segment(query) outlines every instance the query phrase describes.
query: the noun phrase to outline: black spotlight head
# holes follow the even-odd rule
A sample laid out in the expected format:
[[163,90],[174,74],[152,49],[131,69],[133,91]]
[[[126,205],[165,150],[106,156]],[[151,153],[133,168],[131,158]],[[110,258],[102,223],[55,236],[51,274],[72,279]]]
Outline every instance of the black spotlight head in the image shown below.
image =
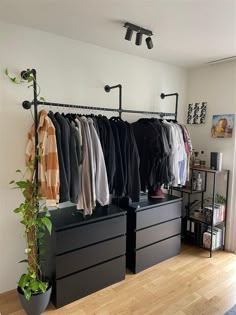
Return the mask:
[[143,34],[141,32],[137,32],[136,36],[136,40],[135,44],[139,46],[142,44],[142,38]]
[[125,39],[126,40],[131,41],[133,33],[133,30],[130,28],[128,28],[126,32]]
[[146,40],[147,47],[148,49],[152,49],[153,47],[153,43],[151,37],[147,37]]

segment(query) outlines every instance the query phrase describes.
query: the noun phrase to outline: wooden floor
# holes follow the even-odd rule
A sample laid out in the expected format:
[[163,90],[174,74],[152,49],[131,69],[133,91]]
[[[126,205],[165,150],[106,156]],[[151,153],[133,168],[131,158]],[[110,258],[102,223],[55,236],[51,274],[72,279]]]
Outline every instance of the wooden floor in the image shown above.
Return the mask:
[[[198,315],[203,314],[210,315],[217,314],[222,315],[236,303],[236,255],[220,251],[213,254],[213,258],[209,259],[207,251],[184,245],[180,255],[170,259],[146,270],[136,275],[128,274],[125,280],[57,310],[51,304],[45,314],[58,315],[127,315],[131,314],[140,315],[157,315],[161,314],[172,315],[187,315],[185,314]],[[1,315],[25,315],[25,312],[22,310],[15,291],[11,291],[0,295],[0,311]]]

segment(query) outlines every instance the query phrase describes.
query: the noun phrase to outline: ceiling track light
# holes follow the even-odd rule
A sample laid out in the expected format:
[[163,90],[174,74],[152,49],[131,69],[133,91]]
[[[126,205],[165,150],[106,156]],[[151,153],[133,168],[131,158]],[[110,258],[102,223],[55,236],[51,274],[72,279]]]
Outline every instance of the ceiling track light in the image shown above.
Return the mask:
[[153,47],[153,43],[151,37],[147,37],[146,40],[146,44],[148,49],[152,49]]
[[133,29],[132,29],[128,27],[126,32],[125,39],[126,40],[131,41],[133,33]]
[[135,43],[137,46],[141,46],[142,43],[142,39],[143,35],[141,32],[137,32],[136,36],[136,40]]
[[149,36],[146,39],[146,44],[148,49],[152,49],[153,47],[153,43],[151,37],[153,35],[152,31],[141,27],[127,22],[127,23],[124,24],[124,27],[127,28],[126,34],[125,36],[125,40],[131,41],[134,30],[137,34],[136,35],[135,45],[139,46],[143,43],[142,42],[143,35]]

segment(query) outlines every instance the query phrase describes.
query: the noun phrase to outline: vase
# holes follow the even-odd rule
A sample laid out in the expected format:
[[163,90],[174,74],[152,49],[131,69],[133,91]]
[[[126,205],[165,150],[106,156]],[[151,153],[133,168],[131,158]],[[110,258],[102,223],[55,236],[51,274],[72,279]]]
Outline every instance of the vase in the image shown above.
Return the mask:
[[32,294],[29,300],[26,299],[22,290],[20,287],[17,287],[18,295],[22,305],[27,315],[41,315],[46,309],[49,303],[52,289],[51,285],[50,287],[49,285],[47,289],[45,292],[41,292],[43,291],[32,293]]

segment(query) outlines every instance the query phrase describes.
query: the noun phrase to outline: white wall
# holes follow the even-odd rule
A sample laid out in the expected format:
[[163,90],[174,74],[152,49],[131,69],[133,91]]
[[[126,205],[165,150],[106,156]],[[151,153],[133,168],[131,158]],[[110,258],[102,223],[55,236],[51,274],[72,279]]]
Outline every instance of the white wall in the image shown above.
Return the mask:
[[[232,61],[213,65],[209,65],[189,71],[188,78],[188,103],[192,103],[206,101],[208,103],[206,124],[196,125],[188,125],[191,135],[194,147],[198,151],[204,150],[207,155],[208,166],[210,159],[210,152],[223,152],[223,168],[230,170],[230,184],[229,203],[227,221],[227,239],[226,246],[228,250],[235,251],[236,249],[235,244],[231,241],[229,236],[233,231],[236,222],[234,213],[235,207],[235,203],[234,198],[235,192],[233,188],[234,182],[234,171],[235,167],[234,163],[235,157],[235,132],[232,138],[228,139],[215,139],[211,137],[212,115],[217,114],[234,114],[236,111],[236,62]],[[187,113],[187,104],[186,106],[185,113]],[[220,186],[219,189],[223,189]]]
[[12,84],[3,74],[3,68],[8,67],[11,72],[18,72],[26,68],[36,68],[43,96],[49,101],[60,102],[70,102],[84,105],[117,107],[118,101],[118,91],[113,91],[108,94],[103,91],[104,84],[114,84],[121,83],[123,87],[123,103],[125,108],[145,110],[174,111],[175,99],[161,100],[159,96],[161,92],[168,93],[179,92],[180,100],[179,121],[182,116],[182,105],[186,103],[186,71],[177,67],[140,58],[57,36],[43,32],[7,24],[0,22],[0,116],[0,124],[1,128],[0,137],[1,152],[0,157],[0,251],[1,255],[0,270],[0,292],[15,288],[17,279],[25,267],[16,263],[24,258],[24,243],[19,219],[12,211],[22,199],[17,191],[9,189],[9,181],[15,177],[15,169],[24,169],[24,151],[26,142],[27,132],[32,122],[30,112],[25,110],[20,106],[23,100],[32,98],[32,91],[25,86]]

